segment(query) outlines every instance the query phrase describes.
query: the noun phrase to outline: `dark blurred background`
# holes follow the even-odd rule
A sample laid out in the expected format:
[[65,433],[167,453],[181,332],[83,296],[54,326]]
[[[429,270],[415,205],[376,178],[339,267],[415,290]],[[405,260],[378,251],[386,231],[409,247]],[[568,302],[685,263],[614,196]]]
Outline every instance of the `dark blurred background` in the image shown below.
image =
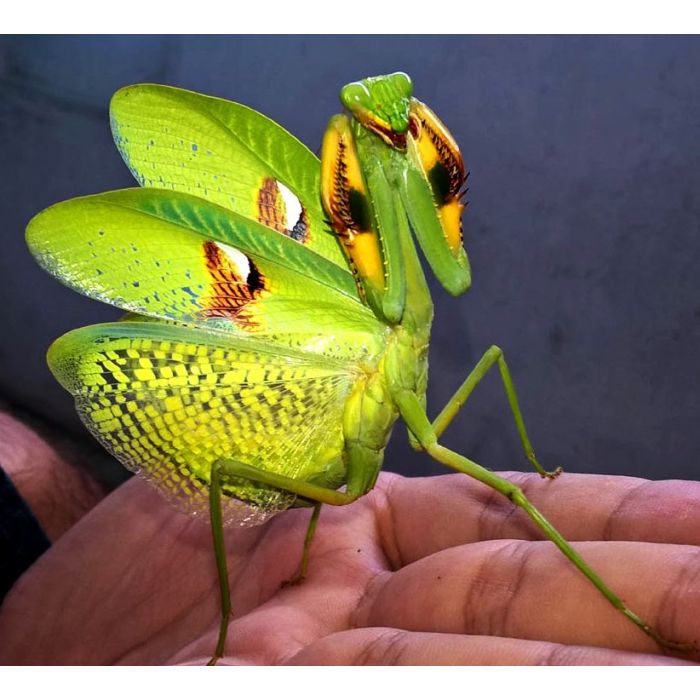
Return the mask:
[[[432,349],[429,404],[434,415],[492,342],[505,349],[535,448],[545,465],[561,464],[569,471],[618,473],[660,478],[697,478],[700,449],[700,86],[700,39],[687,37],[277,37],[41,37],[0,37],[0,213],[3,247],[0,257],[0,397],[12,407],[56,424],[78,439],[92,441],[74,415],[72,402],[47,371],[43,354],[53,338],[74,327],[117,318],[120,312],[72,293],[40,271],[24,247],[24,226],[37,211],[61,199],[135,184],[111,142],[107,108],[111,93],[124,84],[146,81],[170,84],[243,102],[274,118],[316,151],[328,117],[339,109],[337,94],[343,83],[373,74],[403,70],[413,77],[416,95],[434,109],[456,136],[471,172],[465,239],[472,263],[474,284],[468,295],[454,300],[435,285],[436,319]],[[445,442],[491,468],[527,468],[496,372],[483,383],[445,436]],[[385,466],[406,473],[439,473],[443,468],[408,449],[403,429],[395,433]],[[117,480],[124,472],[102,457],[103,476]]]

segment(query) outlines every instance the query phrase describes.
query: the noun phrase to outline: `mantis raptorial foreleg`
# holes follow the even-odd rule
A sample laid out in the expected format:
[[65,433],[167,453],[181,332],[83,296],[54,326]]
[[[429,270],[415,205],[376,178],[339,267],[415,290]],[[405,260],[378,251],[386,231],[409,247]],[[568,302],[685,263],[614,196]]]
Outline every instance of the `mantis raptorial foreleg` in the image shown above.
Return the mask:
[[[441,436],[444,431],[455,417],[474,389],[492,367],[497,363],[504,388],[526,457],[540,475],[544,478],[554,478],[562,472],[561,466],[552,471],[547,471],[538,461],[526,430],[513,381],[502,351],[498,346],[492,345],[485,353],[433,422],[432,427],[437,439]],[[420,449],[422,445],[413,438],[411,442],[414,448]]]
[[525,496],[519,487],[469,459],[452,451],[438,443],[438,434],[429,420],[418,398],[413,392],[398,392],[395,397],[401,416],[424,450],[437,461],[457,471],[472,477],[491,487],[505,496],[522,509],[575,566],[589,579],[611,604],[660,645],[667,648],[680,651],[694,651],[694,645],[675,642],[665,639],[635,613],[627,607],[620,597],[616,595],[582,557]]

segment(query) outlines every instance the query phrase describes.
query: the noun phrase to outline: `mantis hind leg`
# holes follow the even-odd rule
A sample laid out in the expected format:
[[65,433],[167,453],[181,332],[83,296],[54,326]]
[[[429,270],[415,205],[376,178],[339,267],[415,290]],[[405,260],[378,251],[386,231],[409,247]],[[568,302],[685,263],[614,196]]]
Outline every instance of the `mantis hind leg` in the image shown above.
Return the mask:
[[411,392],[404,391],[397,394],[395,398],[402,417],[424,450],[437,461],[457,471],[472,477],[493,488],[519,506],[557,547],[602,594],[612,605],[661,646],[678,651],[691,651],[695,649],[694,645],[676,642],[664,638],[626,605],[618,595],[614,593],[582,557],[526,497],[519,487],[467,458],[452,451],[438,443],[438,434],[431,424],[417,396]]
[[228,627],[232,612],[230,588],[225,547],[221,501],[221,487],[219,470],[215,462],[211,470],[210,493],[210,514],[212,534],[218,575],[221,601],[221,617],[218,637],[214,653],[207,665],[215,665],[223,657]]
[[544,478],[554,479],[562,472],[561,466],[550,472],[541,465],[537,459],[526,429],[513,381],[502,350],[497,346],[493,345],[485,353],[433,422],[432,427],[438,439],[457,414],[472,392],[477,385],[494,365],[498,365],[502,382],[519,435],[526,457],[538,473]]
[[345,493],[311,483],[272,472],[268,472],[248,464],[232,459],[219,459],[215,464],[220,476],[227,478],[241,478],[267,486],[283,490],[319,504],[340,505],[346,505],[356,500],[364,493],[351,491],[349,487]]
[[242,462],[231,459],[219,459],[212,465],[210,477],[210,509],[211,525],[219,582],[221,602],[221,619],[215,652],[207,665],[215,665],[223,656],[232,607],[224,538],[221,498],[221,479],[233,477],[246,479],[285,490],[316,502],[305,538],[300,569],[295,579],[303,580],[307,572],[309,552],[320,513],[321,504],[344,505],[357,499],[362,494],[343,493],[262,470]]

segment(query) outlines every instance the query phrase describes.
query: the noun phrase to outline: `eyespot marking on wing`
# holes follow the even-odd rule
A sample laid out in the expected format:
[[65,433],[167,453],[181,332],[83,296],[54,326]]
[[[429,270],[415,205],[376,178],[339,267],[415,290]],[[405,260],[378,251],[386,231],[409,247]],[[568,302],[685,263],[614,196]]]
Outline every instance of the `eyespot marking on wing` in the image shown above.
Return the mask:
[[223,243],[208,240],[203,243],[203,252],[206,268],[210,276],[209,288],[205,298],[202,312],[205,317],[210,318],[224,317],[232,319],[242,327],[249,328],[255,324],[250,314],[245,312],[245,307],[259,297],[266,287],[264,277],[252,259],[236,248]]
[[306,243],[309,238],[309,225],[307,213],[298,197],[285,185],[271,177],[265,177],[258,192],[258,221],[263,224],[289,237],[302,243]]

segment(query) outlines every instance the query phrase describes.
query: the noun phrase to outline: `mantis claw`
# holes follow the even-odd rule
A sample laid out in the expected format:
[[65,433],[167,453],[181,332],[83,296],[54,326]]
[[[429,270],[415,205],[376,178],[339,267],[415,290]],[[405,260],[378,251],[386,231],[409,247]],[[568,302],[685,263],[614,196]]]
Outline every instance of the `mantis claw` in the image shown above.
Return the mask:
[[306,574],[299,571],[293,576],[289,579],[284,580],[281,584],[281,588],[292,587],[300,584],[306,580]]

